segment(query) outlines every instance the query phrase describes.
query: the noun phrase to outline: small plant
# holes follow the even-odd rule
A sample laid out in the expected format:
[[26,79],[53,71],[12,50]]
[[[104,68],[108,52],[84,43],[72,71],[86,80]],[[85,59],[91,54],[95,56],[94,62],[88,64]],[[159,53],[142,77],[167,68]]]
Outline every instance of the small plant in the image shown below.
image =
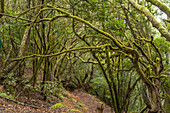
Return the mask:
[[[47,81],[47,82],[39,87],[35,88],[36,91],[40,91],[45,93],[44,94],[47,96],[50,95],[59,96],[60,99],[63,99],[64,98],[63,95],[65,92],[64,88],[61,87],[57,81]],[[41,91],[43,87],[43,89],[45,90]],[[61,93],[61,95],[57,95],[60,94]]]
[[3,77],[6,79],[3,81],[3,84],[7,85],[5,84],[15,86],[16,84],[16,80],[18,79],[13,77],[13,73],[9,73],[6,77],[3,73]]
[[7,94],[5,93],[0,93],[0,96],[7,97]]
[[14,78],[14,74],[12,73],[8,73],[10,74],[6,75],[2,73],[1,75],[0,73],[0,79],[1,77],[4,78],[3,85],[4,85],[6,90],[7,90],[7,93],[11,94],[10,93],[14,94],[15,92],[14,87],[16,86],[18,78],[16,78],[18,77]]
[[78,105],[81,107],[82,107],[82,105],[79,101],[77,104]]
[[2,96],[6,98],[14,100],[14,96],[10,94],[10,95],[5,94],[7,93],[0,93],[0,96]]

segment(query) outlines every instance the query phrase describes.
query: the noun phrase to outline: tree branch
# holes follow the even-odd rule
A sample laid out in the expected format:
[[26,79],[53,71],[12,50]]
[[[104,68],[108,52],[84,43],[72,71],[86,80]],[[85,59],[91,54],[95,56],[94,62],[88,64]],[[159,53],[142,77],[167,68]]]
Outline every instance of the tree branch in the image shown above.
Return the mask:
[[157,0],[145,0],[156,6],[162,11],[167,14],[168,17],[170,17],[170,8],[169,8],[164,4],[160,2]]
[[169,42],[170,40],[170,33],[157,21],[147,8],[138,4],[133,0],[129,0],[129,1],[136,9],[140,11],[147,17],[154,27],[158,29],[162,36],[164,36]]

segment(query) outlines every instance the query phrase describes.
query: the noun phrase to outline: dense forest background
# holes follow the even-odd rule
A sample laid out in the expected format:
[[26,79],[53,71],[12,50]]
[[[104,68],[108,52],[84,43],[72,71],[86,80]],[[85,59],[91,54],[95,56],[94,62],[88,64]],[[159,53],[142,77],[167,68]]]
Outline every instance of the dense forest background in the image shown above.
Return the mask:
[[[8,94],[17,95],[17,88],[23,88],[22,92],[27,91],[36,91],[43,95],[45,102],[49,95],[53,95],[62,93],[59,89],[61,85],[68,90],[82,89],[91,94],[95,95],[100,99],[113,108],[115,113],[130,112],[136,111],[140,112],[159,113],[168,113],[170,104],[170,68],[169,64],[170,56],[170,9],[170,2],[166,0],[82,0],[1,0],[0,27],[0,80],[5,89]],[[26,70],[31,70],[31,74]]]

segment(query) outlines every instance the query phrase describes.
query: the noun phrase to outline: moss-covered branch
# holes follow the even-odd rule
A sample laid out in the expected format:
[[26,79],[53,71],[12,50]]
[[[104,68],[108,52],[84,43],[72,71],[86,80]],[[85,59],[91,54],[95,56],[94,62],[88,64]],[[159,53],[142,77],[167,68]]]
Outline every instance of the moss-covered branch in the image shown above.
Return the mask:
[[24,18],[13,16],[8,14],[2,13],[0,13],[0,15],[2,15],[8,17],[17,19],[29,22],[33,22],[31,20]]
[[162,3],[157,0],[145,0],[156,6],[162,11],[167,14],[168,17],[170,17],[170,7],[169,9],[167,5],[166,7],[166,5]]
[[3,0],[1,0],[1,9],[0,14],[1,12],[0,17],[0,18],[4,15],[2,15],[5,11],[5,1]]
[[38,5],[36,6],[31,8],[18,14],[18,18],[19,17],[27,13],[32,10],[37,9],[35,8],[39,8],[45,5]]
[[142,12],[150,21],[154,27],[158,29],[162,36],[164,36],[169,42],[170,40],[170,33],[157,21],[147,8],[138,4],[133,0],[129,0],[132,5],[138,10]]
[[61,15],[57,15],[51,18],[44,18],[36,21],[35,23],[39,23],[45,21],[53,21],[61,17],[67,17],[67,15],[65,14]]
[[94,64],[98,64],[98,62],[92,61],[86,61],[81,58],[82,57],[77,56],[76,57],[82,61],[84,63],[89,63]]
[[58,8],[48,5],[47,4],[48,7],[55,8],[55,11],[56,9],[59,13],[60,12],[64,14],[68,14],[66,15],[70,18],[72,18],[83,23],[87,25],[94,30],[99,33],[107,37],[115,43],[115,45],[116,45],[120,48],[122,48],[122,45],[113,37],[108,33],[103,31],[92,25],[92,24],[85,20],[80,18],[77,16],[71,15],[71,14],[67,12],[62,10],[63,9]]
[[[66,53],[76,51],[82,50],[93,49],[101,49],[107,46],[111,46],[108,44],[104,44],[106,45],[99,46],[95,47],[97,46],[93,47],[95,46],[89,47],[83,47],[75,48],[67,50],[64,50],[60,52],[48,55],[35,54],[31,55],[18,58],[13,59],[13,61],[23,60],[24,59],[28,58],[41,57],[51,57],[60,55]],[[115,48],[116,51],[118,48]]]

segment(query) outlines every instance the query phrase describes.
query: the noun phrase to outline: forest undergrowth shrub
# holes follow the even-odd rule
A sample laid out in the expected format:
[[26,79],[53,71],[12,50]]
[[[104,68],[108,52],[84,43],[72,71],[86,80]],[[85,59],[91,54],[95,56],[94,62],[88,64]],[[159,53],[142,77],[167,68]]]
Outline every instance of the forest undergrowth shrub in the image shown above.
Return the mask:
[[6,93],[9,94],[14,94],[15,92],[15,88],[17,84],[17,78],[14,78],[14,74],[12,73],[8,73],[10,74],[6,75],[2,73],[1,75],[0,73],[0,78],[4,79],[2,80],[2,84],[4,88],[5,90],[6,88]]
[[[56,97],[59,101],[63,101],[64,96],[62,95],[65,95],[67,92],[63,87],[61,83],[57,81],[46,81],[46,83],[45,84],[41,84],[41,82],[36,84],[34,88],[33,89],[34,92],[38,92],[40,94],[45,94],[46,97],[51,96]],[[43,91],[41,90],[42,88],[43,86]]]
[[27,75],[23,75],[22,78],[19,78],[14,75],[14,73],[10,73],[7,75],[6,75],[2,73],[0,74],[0,78],[3,78],[1,83],[4,88],[5,91],[0,93],[5,93],[1,95],[7,94],[5,95],[8,95],[4,97],[6,97],[10,95],[16,96],[14,97],[17,98],[23,94],[27,97],[29,98],[31,92],[37,93],[41,94],[42,93],[41,88],[44,87],[44,90],[43,91],[45,92],[46,96],[48,96],[52,95],[58,98],[59,101],[62,101],[64,97],[63,95],[67,93],[67,92],[62,86],[62,84],[56,81],[48,81],[44,84],[42,86],[42,84],[37,82],[37,83],[33,89],[33,87],[29,82],[29,78],[28,80]]

